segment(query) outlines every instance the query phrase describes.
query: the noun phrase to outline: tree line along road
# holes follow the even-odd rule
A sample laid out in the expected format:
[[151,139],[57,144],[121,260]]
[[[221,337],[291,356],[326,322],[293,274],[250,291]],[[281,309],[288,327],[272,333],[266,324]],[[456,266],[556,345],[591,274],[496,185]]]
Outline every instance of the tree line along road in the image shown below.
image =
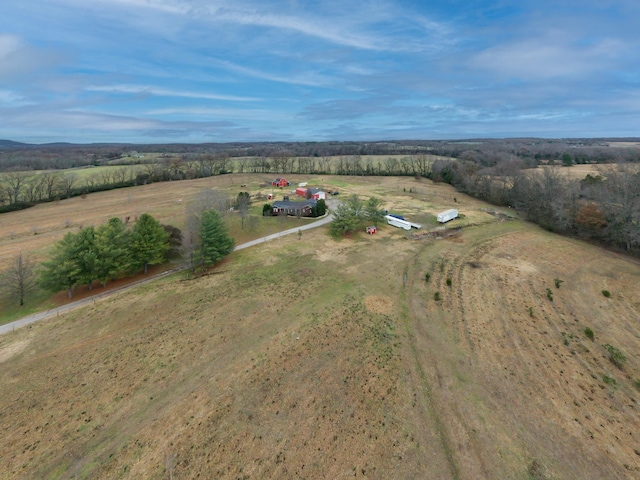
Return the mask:
[[[109,291],[101,293],[54,308],[24,317],[20,319],[0,326],[0,335],[10,332],[38,321],[53,317],[91,303],[121,291],[125,290],[151,282],[170,274],[185,270],[190,267],[185,265],[161,273],[142,280],[137,281]],[[330,223],[333,217],[332,213],[328,213],[325,217],[321,219],[306,225],[286,230],[244,243],[235,247],[234,251],[247,248],[276,239],[280,237],[319,227]]]

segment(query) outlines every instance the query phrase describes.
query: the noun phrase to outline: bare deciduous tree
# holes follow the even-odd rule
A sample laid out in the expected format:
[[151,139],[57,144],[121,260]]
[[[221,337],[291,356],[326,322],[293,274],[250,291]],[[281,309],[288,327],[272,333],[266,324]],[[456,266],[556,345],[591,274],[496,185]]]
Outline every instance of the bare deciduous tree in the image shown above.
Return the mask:
[[27,257],[21,251],[7,271],[4,272],[0,278],[0,285],[5,292],[13,299],[17,300],[20,306],[23,306],[26,296],[36,288],[36,274],[35,270]]
[[244,229],[245,218],[247,217],[251,204],[251,200],[249,192],[240,192],[237,197],[236,202],[236,207],[239,212],[241,216],[242,225],[242,229]]
[[21,200],[22,192],[28,180],[31,175],[27,172],[18,170],[13,170],[5,173],[3,181],[4,181],[4,187],[10,204],[14,204]]
[[70,198],[73,192],[74,188],[78,182],[78,176],[75,174],[67,174],[62,177],[60,181],[60,187],[66,197]]
[[616,168],[609,168],[602,171],[606,179],[601,190],[600,202],[607,219],[608,229],[612,238],[620,244],[624,245],[628,252],[633,244],[637,246],[640,242],[640,176],[635,168],[623,163]]

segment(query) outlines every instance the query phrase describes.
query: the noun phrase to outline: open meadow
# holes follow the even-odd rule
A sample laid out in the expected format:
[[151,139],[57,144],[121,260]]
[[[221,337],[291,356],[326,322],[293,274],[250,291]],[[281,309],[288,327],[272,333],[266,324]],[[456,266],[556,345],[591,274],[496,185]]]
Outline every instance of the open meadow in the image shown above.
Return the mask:
[[[0,215],[0,272],[7,269],[21,251],[35,264],[47,259],[52,245],[63,238],[67,232],[77,232],[80,228],[92,225],[97,226],[106,222],[113,217],[132,222],[143,213],[149,213],[161,222],[183,229],[186,223],[188,206],[203,190],[214,189],[226,194],[232,203],[240,191],[249,191],[254,197],[254,204],[249,213],[251,218],[245,219],[246,226],[242,229],[242,220],[237,212],[229,212],[226,219],[231,233],[238,244],[288,228],[306,224],[310,219],[280,218],[262,217],[262,207],[268,193],[277,194],[281,200],[284,190],[263,186],[273,179],[268,175],[226,175],[201,179],[159,183],[92,193],[84,197],[80,196],[54,202],[40,204],[25,210],[11,212]],[[10,299],[0,299],[0,323],[20,317],[21,313],[25,315],[40,308],[52,305],[49,301],[43,300],[43,294],[39,293],[27,299],[26,309],[15,309]]]
[[[339,198],[351,193],[382,198],[386,208],[434,230],[438,211],[456,207],[464,217],[450,222],[448,231],[418,239],[413,234],[384,225],[376,235],[357,234],[343,239],[332,239],[326,226],[233,253],[207,274],[197,279],[178,274],[112,296],[66,314],[0,336],[0,442],[3,462],[2,479],[41,478],[185,478],[256,479],[270,478],[469,479],[640,479],[640,316],[640,262],[585,243],[555,235],[438,183],[406,177],[342,177],[297,175],[293,180],[340,190]],[[3,261],[22,248],[43,259],[47,246],[71,228],[149,212],[162,222],[183,226],[185,206],[203,187],[270,194],[269,176],[230,175],[99,193],[0,216],[0,251]],[[232,225],[238,242],[283,228],[276,218],[248,233]]]

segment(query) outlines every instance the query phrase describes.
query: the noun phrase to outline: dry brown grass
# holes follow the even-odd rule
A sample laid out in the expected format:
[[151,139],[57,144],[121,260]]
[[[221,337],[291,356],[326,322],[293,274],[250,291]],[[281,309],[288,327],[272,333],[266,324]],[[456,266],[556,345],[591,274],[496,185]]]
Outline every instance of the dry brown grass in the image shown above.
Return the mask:
[[[542,173],[546,169],[551,169],[557,172],[560,176],[567,177],[572,180],[582,180],[588,175],[596,176],[598,175],[606,177],[606,172],[610,169],[614,169],[618,168],[618,164],[602,164],[598,165],[594,164],[582,164],[578,165],[574,165],[570,167],[556,166],[540,166],[531,171]],[[625,168],[629,168],[636,169],[640,168],[636,165],[632,164],[624,164]]]
[[[360,478],[565,479],[636,478],[640,477],[638,393],[632,382],[640,376],[639,292],[640,265],[623,257],[513,221],[501,221],[481,211],[482,203],[455,193],[450,187],[407,179],[381,179],[381,185],[350,178],[341,191],[384,196],[389,206],[417,219],[448,207],[455,195],[467,222],[483,225],[464,229],[454,240],[408,240],[404,232],[386,226],[380,233],[334,241],[321,229],[235,253],[211,275],[190,281],[172,278],[119,295],[71,313],[0,337],[0,423],[5,478],[97,478],[167,478],[166,459],[174,458],[174,478]],[[603,343],[613,344],[628,355],[623,371],[609,363]],[[595,331],[595,342],[582,334],[587,325]],[[615,388],[601,380],[604,374],[617,380]],[[554,302],[547,300],[545,288],[554,290]],[[433,301],[433,291],[441,291],[441,302]],[[559,290],[554,287],[554,277],[564,280]],[[599,292],[605,288],[613,294],[608,300]]]

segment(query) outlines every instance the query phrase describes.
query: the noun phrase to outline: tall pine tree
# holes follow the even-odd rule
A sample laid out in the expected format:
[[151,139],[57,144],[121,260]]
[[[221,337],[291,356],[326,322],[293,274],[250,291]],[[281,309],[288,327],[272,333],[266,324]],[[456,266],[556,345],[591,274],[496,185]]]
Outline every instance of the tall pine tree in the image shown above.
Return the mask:
[[73,287],[84,279],[78,257],[78,239],[79,235],[69,232],[59,241],[54,244],[52,257],[50,261],[43,262],[41,271],[40,280],[42,287],[53,292],[57,292],[66,288],[70,299],[73,295]]
[[96,248],[96,232],[93,226],[80,229],[76,236],[73,251],[74,258],[77,263],[79,270],[79,274],[78,283],[87,285],[89,289],[92,289],[93,281],[97,279],[98,274],[99,254]]
[[116,278],[129,270],[131,262],[130,248],[131,234],[127,229],[125,224],[121,219],[114,217],[105,224],[100,225],[96,230],[95,241],[98,255],[97,270],[97,278],[105,287],[107,282]]
[[203,212],[201,219],[201,224],[200,235],[201,243],[199,251],[199,257],[200,263],[206,267],[216,263],[233,251],[235,244],[234,239],[229,236],[227,228],[220,215],[216,210],[211,209]]
[[154,265],[162,263],[166,260],[167,251],[169,250],[169,237],[170,235],[156,219],[150,215],[145,213],[140,216],[136,222],[132,232],[130,247],[132,264],[137,270],[142,269],[146,275],[149,265]]

